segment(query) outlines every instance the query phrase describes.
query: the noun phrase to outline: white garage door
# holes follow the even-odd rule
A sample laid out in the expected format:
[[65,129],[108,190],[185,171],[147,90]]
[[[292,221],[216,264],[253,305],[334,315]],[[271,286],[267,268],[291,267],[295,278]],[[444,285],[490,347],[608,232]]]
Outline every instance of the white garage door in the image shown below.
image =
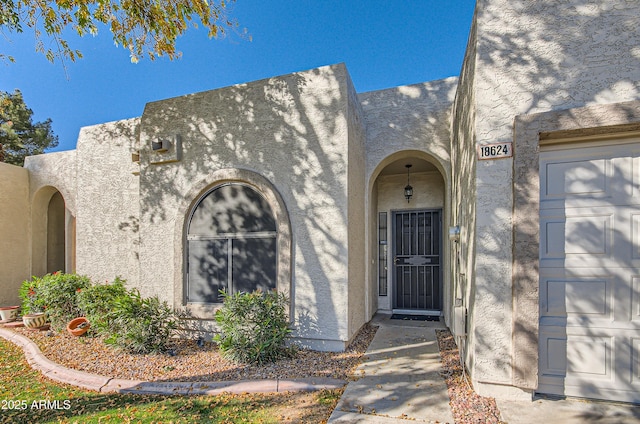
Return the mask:
[[606,145],[578,144],[542,149],[540,156],[540,370],[538,391],[542,393],[636,402],[640,400],[640,138]]

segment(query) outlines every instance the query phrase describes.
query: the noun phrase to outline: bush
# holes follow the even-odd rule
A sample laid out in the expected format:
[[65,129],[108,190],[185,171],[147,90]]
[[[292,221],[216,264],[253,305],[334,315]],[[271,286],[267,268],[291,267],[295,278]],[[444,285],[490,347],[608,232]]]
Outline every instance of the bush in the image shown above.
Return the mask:
[[46,312],[54,329],[64,329],[69,321],[80,316],[85,316],[91,324],[92,330],[105,336],[106,343],[115,345],[133,353],[148,353],[165,351],[172,333],[177,327],[177,316],[166,302],[161,302],[158,297],[142,298],[138,290],[127,290],[124,285],[125,281],[118,277],[111,283],[94,285],[87,277],[57,272],[40,278],[35,277],[22,283],[19,293],[22,300],[22,313]]
[[42,285],[43,279],[39,277],[33,276],[31,280],[24,280],[19,290],[19,297],[22,299],[21,310],[23,314],[29,314],[43,312],[45,304],[41,294],[40,286]]
[[78,305],[91,325],[90,331],[100,334],[108,334],[112,326],[108,314],[114,309],[116,299],[129,293],[124,285],[125,281],[118,277],[111,283],[103,284],[96,284],[84,289],[77,294]]
[[262,364],[268,362],[272,362],[283,357],[288,357],[292,355],[294,350],[285,346],[285,339],[290,333],[286,311],[288,303],[286,296],[276,292],[265,293],[256,291],[252,293],[238,293],[231,295],[221,292],[224,299],[223,305],[216,313],[216,320],[221,328],[221,333],[215,336],[215,340],[218,344],[221,354],[228,359],[238,362]]
[[114,299],[111,310],[107,312],[104,318],[109,324],[108,335],[104,343],[115,345],[132,353],[160,353],[166,351],[168,342],[173,332],[177,327],[177,317],[173,311],[166,302],[161,302],[157,296],[149,298],[142,298],[138,290],[134,289]]
[[31,281],[25,281],[20,290],[20,295],[23,299],[23,309],[24,313],[30,313],[42,311],[46,312],[53,328],[58,330],[66,328],[66,324],[71,320],[82,315],[82,310],[78,307],[77,298],[78,293],[87,288],[92,284],[87,277],[74,274],[69,274],[57,272],[55,273],[46,275],[41,278],[33,277]]

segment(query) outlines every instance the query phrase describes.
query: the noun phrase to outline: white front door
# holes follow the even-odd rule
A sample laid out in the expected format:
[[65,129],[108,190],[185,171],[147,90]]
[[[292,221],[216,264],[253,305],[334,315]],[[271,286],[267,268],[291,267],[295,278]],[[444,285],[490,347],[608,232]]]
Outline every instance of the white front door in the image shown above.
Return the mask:
[[640,402],[640,214],[640,139],[594,144],[572,144],[564,146],[543,148],[540,155],[540,354],[538,393],[543,393],[634,402]]

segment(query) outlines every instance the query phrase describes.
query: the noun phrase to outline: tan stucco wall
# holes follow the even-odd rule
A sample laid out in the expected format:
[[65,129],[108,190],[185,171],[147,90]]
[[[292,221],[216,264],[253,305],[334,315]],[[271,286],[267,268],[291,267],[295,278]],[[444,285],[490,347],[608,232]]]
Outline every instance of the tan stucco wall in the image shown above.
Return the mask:
[[65,205],[66,271],[86,275],[98,282],[112,281],[117,275],[127,280],[129,287],[135,286],[139,278],[138,255],[138,177],[131,172],[135,170],[131,154],[137,150],[137,132],[138,118],[81,128],[76,150],[52,153],[27,158],[25,165],[30,174],[30,196],[32,208],[32,271],[34,275],[43,275],[47,270],[47,210],[51,197],[58,191],[62,196]]
[[[30,231],[31,241],[31,275],[41,276],[47,273],[48,208],[52,197],[56,192],[60,193],[64,201],[65,211],[65,235],[67,239],[72,232],[70,227],[77,210],[76,197],[77,182],[76,175],[76,150],[70,151],[57,152],[28,157],[25,160],[25,167],[29,172]],[[73,265],[73,244],[72,242],[65,247],[66,264]]]
[[450,119],[451,107],[455,94],[458,78],[453,77],[442,80],[358,94],[364,111],[367,131],[366,156],[366,178],[370,186],[384,166],[396,159],[391,157],[401,151],[417,151],[426,153],[432,158],[432,162],[438,166],[442,174],[448,179],[450,174]]
[[[460,227],[460,235],[459,242],[453,244],[449,252],[450,258],[452,280],[453,300],[458,302],[462,319],[457,325],[451,325],[452,330],[456,336],[458,345],[463,348],[467,343],[465,337],[469,338],[469,344],[473,343],[473,333],[467,333],[467,324],[473,321],[475,290],[475,264],[476,182],[474,178],[469,178],[476,173],[475,126],[476,112],[474,82],[475,76],[477,34],[475,19],[470,32],[463,66],[452,111],[451,131],[452,135],[451,157],[452,175],[450,219],[451,225]],[[472,368],[474,357],[469,349],[461,349],[468,366]]]
[[[46,261],[46,223],[42,218],[48,200],[59,190],[66,202],[66,235],[75,234],[77,253],[72,260],[78,272],[101,282],[120,275],[146,295],[157,295],[180,308],[184,277],[184,228],[194,201],[208,188],[227,179],[248,182],[265,194],[282,218],[280,249],[279,278],[286,281],[286,292],[291,296],[295,336],[316,349],[341,350],[374,310],[365,299],[364,169],[365,165],[363,112],[344,65],[336,65],[294,74],[148,104],[142,117],[83,128],[75,151],[42,155],[26,162],[33,176],[28,194],[35,206],[33,218],[40,223],[35,235],[33,267],[45,269]],[[174,148],[166,154],[152,152],[150,143],[166,136],[174,142]],[[140,153],[140,164],[132,164],[132,153]],[[206,325],[198,325],[199,329],[212,329]]]
[[[550,2],[494,0],[480,0],[477,7],[477,34],[472,96],[475,104],[474,135],[476,144],[513,141],[513,122],[518,115],[632,100],[640,97],[640,33],[636,30],[640,22],[638,2]],[[475,175],[476,187],[474,284],[469,302],[471,319],[469,352],[475,357],[470,368],[476,389],[482,394],[497,396],[514,396],[505,387],[516,385],[529,390],[536,387],[537,363],[529,359],[525,364],[514,364],[514,344],[512,228],[513,193],[505,188],[513,184],[513,159],[477,162]],[[538,340],[533,326],[530,333],[518,336]]]
[[[142,118],[86,128],[81,132],[77,151],[54,153],[26,159],[30,179],[21,170],[11,177],[28,184],[26,221],[32,221],[31,273],[43,274],[46,262],[46,204],[57,190],[63,195],[68,216],[77,216],[78,271],[99,280],[121,275],[148,295],[156,294],[171,302],[181,299],[184,245],[183,230],[191,203],[203,191],[227,177],[241,181],[247,175],[260,175],[259,183],[288,214],[291,231],[288,259],[292,264],[289,282],[297,336],[318,348],[342,348],[360,324],[378,308],[377,287],[377,212],[380,207],[389,208],[393,195],[386,191],[387,177],[378,177],[385,167],[398,159],[417,158],[433,163],[440,173],[445,234],[448,225],[461,225],[461,243],[451,244],[445,239],[445,308],[459,298],[469,314],[464,352],[476,388],[481,394],[501,396],[514,387],[535,390],[537,370],[537,282],[534,207],[521,216],[523,202],[533,202],[537,192],[537,131],[580,132],[584,126],[623,125],[636,117],[640,89],[640,7],[637,2],[537,1],[479,0],[460,79],[454,78],[355,95],[344,65],[336,65],[148,104]],[[515,121],[515,158],[476,162],[475,149],[478,144],[514,141]],[[150,142],[167,137],[182,148],[165,155],[151,152]],[[140,177],[133,174],[130,154],[141,149]],[[451,323],[451,311],[445,309],[446,322]],[[623,114],[613,120],[612,109]],[[13,188],[8,195],[21,197]],[[529,233],[522,237],[523,222]]]
[[76,237],[77,243],[76,266],[79,273],[87,275],[99,282],[112,281],[117,275],[126,279],[129,287],[135,287],[139,281],[138,253],[139,249],[139,177],[133,173],[132,152],[137,151],[137,142],[139,118],[81,128],[77,145],[77,192]]
[[42,155],[32,156],[25,158],[25,168],[28,169],[30,176],[30,197],[33,199],[41,189],[48,187],[52,187],[60,192],[65,201],[65,206],[74,216],[76,213],[76,193],[77,189],[76,168],[76,150],[49,153]]
[[[190,192],[200,192],[217,183],[208,176],[217,170],[232,169],[246,170],[263,176],[284,200],[291,221],[293,274],[291,278],[291,294],[295,316],[296,336],[321,349],[341,349],[350,337],[348,280],[349,236],[348,225],[350,212],[348,176],[349,136],[358,132],[348,129],[349,92],[345,65],[335,65],[206,92],[149,103],[141,119],[140,130],[141,161],[140,172],[140,287],[144,295],[156,294],[170,302],[181,298],[181,284],[173,285],[175,276],[184,274],[184,236],[179,233],[188,217],[182,205]],[[180,136],[181,149],[179,161],[152,164],[162,159],[162,155],[151,152],[151,142],[160,138]],[[353,304],[355,328],[361,314]],[[354,208],[358,203],[357,196],[353,202]]]
[[0,306],[19,305],[18,291],[22,281],[30,278],[30,268],[31,262],[29,232],[29,175],[26,169],[0,162],[0,235],[0,271]]
[[[381,193],[379,176],[386,166],[397,160],[403,159],[427,161],[435,165],[440,175],[440,182],[436,183],[442,191],[443,219],[443,230],[446,234],[449,223],[448,209],[450,193],[449,188],[451,177],[450,151],[451,147],[451,108],[455,96],[458,78],[452,77],[447,79],[359,94],[365,116],[367,135],[366,147],[367,215],[367,279],[374,305],[380,301],[378,307],[386,310],[388,306],[388,298],[378,297],[378,245],[377,236],[378,207],[381,202],[390,202],[389,209],[403,209],[407,203],[400,192],[393,191],[389,199],[384,199]],[[449,308],[451,293],[449,258],[447,254],[450,248],[449,239],[443,237],[443,298],[445,319],[450,313]],[[416,198],[420,197],[419,189],[415,189]],[[403,179],[402,188],[407,181]],[[387,284],[391,284],[391,275]]]
[[347,94],[348,98],[347,111],[348,137],[348,169],[347,178],[348,190],[347,194],[348,204],[348,278],[349,316],[348,339],[352,338],[363,324],[369,321],[375,311],[370,304],[371,300],[369,296],[371,289],[367,283],[366,274],[366,217],[365,198],[366,194],[365,173],[365,140],[364,113],[350,78],[347,73]]

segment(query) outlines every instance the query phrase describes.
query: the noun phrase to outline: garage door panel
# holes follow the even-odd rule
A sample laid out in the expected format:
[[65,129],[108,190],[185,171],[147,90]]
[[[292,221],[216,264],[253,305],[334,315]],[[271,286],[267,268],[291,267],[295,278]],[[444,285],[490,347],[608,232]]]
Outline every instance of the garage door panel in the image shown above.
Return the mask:
[[631,249],[631,256],[633,260],[640,260],[640,213],[633,213],[632,211],[629,215],[630,217],[629,219],[630,223],[629,242]]
[[566,213],[558,213],[565,211],[551,210],[541,211],[540,224],[540,253],[541,267],[599,267],[606,268],[617,267],[640,268],[640,206],[607,206],[609,207],[577,208],[567,208]]
[[603,204],[638,204],[640,200],[640,155],[637,147],[632,145],[625,145],[612,148],[587,148],[548,152],[541,153],[540,164],[540,195],[541,205],[545,208],[562,208],[566,206],[587,206],[592,202]]
[[628,298],[631,302],[630,307],[630,320],[636,327],[640,326],[640,276],[636,275],[631,277],[630,291],[628,294]]
[[541,332],[540,337],[540,344],[545,346],[541,351],[545,353],[540,358],[540,377],[548,376],[560,376],[564,378],[567,368],[566,354],[567,342],[566,336],[563,331],[559,331],[557,335],[552,332]]
[[633,204],[637,204],[640,200],[640,154],[637,150],[631,153],[633,155],[632,162],[631,178],[632,184],[632,191],[631,195],[634,200]]
[[630,402],[640,402],[640,366],[639,362],[640,338],[628,336],[632,332],[616,337],[612,337],[599,331],[589,334],[566,336],[564,327],[546,327],[540,334],[541,351],[548,353],[540,357],[539,392],[550,394],[597,398]]
[[[543,268],[540,274],[540,325],[563,325],[569,327],[587,327],[633,330],[640,331],[640,276],[632,273],[627,268],[614,268],[607,270],[600,268]],[[604,271],[610,271],[610,274],[603,274]]]
[[632,348],[631,354],[632,360],[632,364],[631,385],[635,386],[635,390],[640,390],[640,336],[631,337],[631,342],[630,344]]
[[542,282],[545,286],[545,290],[541,293],[544,297],[543,307],[544,309],[543,316],[553,316],[560,317],[572,315],[587,315],[600,318],[608,318],[610,309],[610,282],[605,279],[598,280],[588,279],[558,280],[552,279]]
[[614,249],[613,254],[617,266],[632,268],[640,268],[640,206],[619,206],[614,216],[614,226],[612,229],[612,245]]
[[587,215],[583,214],[578,216],[567,216],[545,217],[541,220],[542,233],[541,237],[542,259],[569,258],[575,255],[586,255],[609,256],[611,252],[611,242],[610,231],[612,227],[613,214],[599,214]]
[[595,379],[611,380],[612,376],[613,347],[613,337],[567,336],[567,383],[578,382]]
[[546,178],[543,179],[543,199],[563,198],[581,195],[586,195],[600,197],[608,197],[608,182],[611,165],[610,160],[604,159],[568,159],[551,162],[545,164],[546,168],[545,172]]
[[556,333],[541,333],[541,341],[545,346],[545,354],[541,359],[541,376],[563,376],[566,384],[575,384],[593,379],[604,380],[608,381],[613,379],[614,343],[614,338],[609,336],[579,335],[565,335],[558,326]]
[[631,139],[617,144],[610,143],[573,145],[569,148],[558,146],[543,149],[540,155],[540,359],[538,392],[635,402],[640,402],[640,139]]

